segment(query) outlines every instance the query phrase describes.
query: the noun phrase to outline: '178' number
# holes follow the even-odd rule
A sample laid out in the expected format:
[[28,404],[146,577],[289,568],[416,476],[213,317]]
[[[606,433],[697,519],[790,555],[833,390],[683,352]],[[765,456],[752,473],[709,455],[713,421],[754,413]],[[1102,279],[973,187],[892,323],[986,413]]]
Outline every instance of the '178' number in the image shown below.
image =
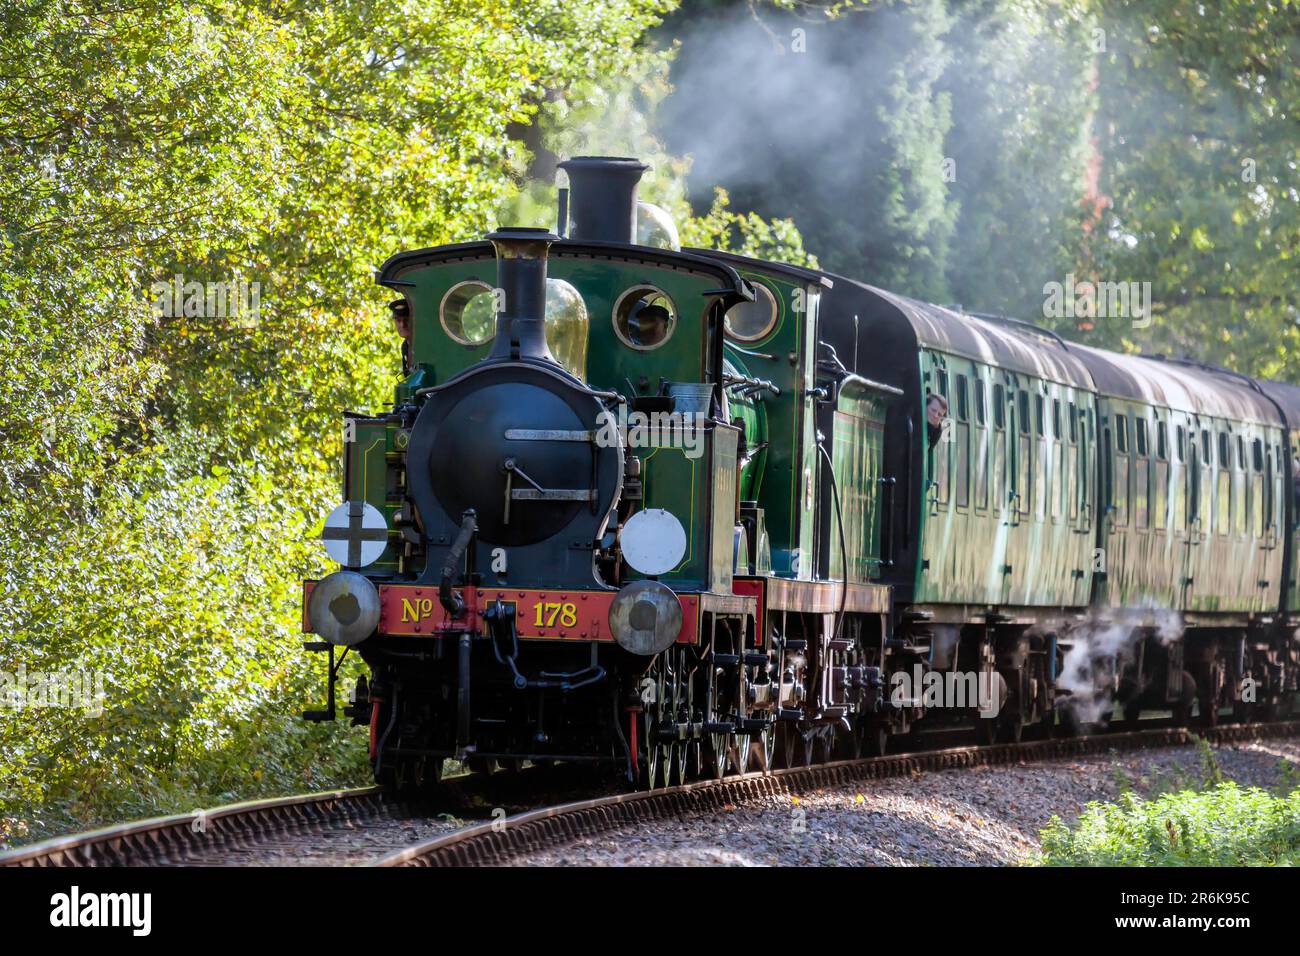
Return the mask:
[[575,604],[566,602],[539,602],[535,607],[535,627],[554,627],[557,622],[564,627],[574,627],[577,622]]

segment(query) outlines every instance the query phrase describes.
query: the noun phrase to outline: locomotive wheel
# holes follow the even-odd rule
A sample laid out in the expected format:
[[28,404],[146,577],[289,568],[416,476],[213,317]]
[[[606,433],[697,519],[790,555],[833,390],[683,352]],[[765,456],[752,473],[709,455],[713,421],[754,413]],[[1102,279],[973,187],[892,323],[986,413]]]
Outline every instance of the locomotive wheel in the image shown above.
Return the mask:
[[1134,698],[1124,703],[1123,708],[1123,718],[1126,729],[1137,729],[1142,708],[1140,699]]
[[737,775],[747,773],[750,769],[752,754],[752,737],[750,733],[732,735],[728,750],[728,760],[731,772]]
[[1070,738],[1080,735],[1080,723],[1073,707],[1067,705],[1057,710],[1056,736],[1062,738]]
[[795,724],[791,724],[790,729],[794,738],[794,752],[790,766],[803,767],[811,767],[816,759],[815,753],[816,747],[816,727],[809,730],[803,730]]
[[1220,673],[1219,664],[1212,663],[1199,669],[1202,680],[1197,681],[1197,697],[1201,723],[1207,727],[1216,727],[1219,721],[1219,713],[1218,688]]
[[781,721],[775,724],[773,728],[773,763],[774,769],[787,769],[794,766],[794,746],[793,737],[796,732],[793,722]]
[[646,751],[640,765],[640,778],[638,782],[639,789],[652,790],[665,786],[668,769],[667,764],[670,757],[670,749],[664,745],[655,742],[654,738],[660,725],[648,708],[644,714],[645,731],[647,742]]
[[686,741],[675,740],[671,743],[669,759],[667,765],[666,786],[678,786],[686,782]]
[[[676,647],[672,647],[663,655],[666,659],[667,718],[675,729],[690,720],[688,692],[684,675],[684,654]],[[677,736],[668,743],[668,753],[665,765],[666,786],[677,786],[686,782],[686,741]]]
[[427,794],[435,789],[441,780],[443,762],[442,758],[422,757],[394,760],[382,766],[376,776],[379,783],[395,792],[400,797],[414,797]]
[[660,732],[670,716],[669,698],[670,692],[669,669],[665,654],[660,653],[650,664],[642,681],[642,695],[646,754],[641,766],[640,788],[650,790],[666,787],[672,761],[672,749],[671,742],[660,739]]
[[758,757],[758,762],[762,764],[756,768],[765,772],[772,770],[775,757],[775,751],[776,737],[774,724],[769,723],[764,731],[759,735],[759,739],[754,743],[753,748]]
[[718,780],[722,779],[726,772],[727,760],[726,746],[727,736],[722,734],[709,734],[701,746],[701,774],[702,778]]
[[887,752],[889,733],[889,725],[883,721],[862,719],[859,724],[858,733],[861,755],[868,757],[883,757]]
[[1013,713],[1002,717],[995,721],[991,719],[987,722],[999,724],[996,730],[996,737],[1000,742],[1014,744],[1021,742],[1025,726],[1025,719],[1018,710]]
[[862,739],[856,728],[846,730],[842,725],[837,725],[834,730],[834,740],[830,760],[848,760],[857,759],[863,756]]
[[1195,679],[1188,671],[1184,670],[1181,675],[1182,689],[1183,687],[1182,699],[1174,703],[1172,707],[1172,717],[1174,725],[1182,727],[1187,726],[1190,722],[1192,705],[1197,699],[1197,684]]
[[814,733],[812,750],[814,763],[828,763],[834,759],[835,742],[837,727],[832,724],[826,724],[815,729]]

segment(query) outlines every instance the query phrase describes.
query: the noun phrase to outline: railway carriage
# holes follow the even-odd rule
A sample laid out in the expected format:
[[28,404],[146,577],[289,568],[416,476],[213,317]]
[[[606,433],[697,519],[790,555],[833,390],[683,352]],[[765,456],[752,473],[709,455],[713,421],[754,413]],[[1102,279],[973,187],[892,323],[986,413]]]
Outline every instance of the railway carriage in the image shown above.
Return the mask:
[[[436,783],[447,757],[482,771],[533,760],[611,765],[643,787],[906,747],[926,727],[974,727],[986,741],[1106,719],[1114,703],[1128,720],[1161,708],[1178,721],[1283,712],[1295,698],[1297,663],[1291,449],[1300,425],[1300,389],[1259,383],[1206,367],[1088,350],[1029,325],[926,305],[841,276],[716,251],[679,249],[667,217],[635,199],[643,165],[634,160],[585,157],[567,161],[558,232],[505,228],[480,241],[396,254],[377,273],[411,328],[404,377],[384,414],[346,416],[343,504],[327,519],[323,542],[342,569],[304,587],[304,628],[328,659],[328,707],[307,716],[332,720],[340,654],[358,653],[368,666],[345,711],[370,731],[370,755],[380,781],[415,788]],[[977,675],[978,695],[956,706],[927,699],[906,681],[914,674]]]

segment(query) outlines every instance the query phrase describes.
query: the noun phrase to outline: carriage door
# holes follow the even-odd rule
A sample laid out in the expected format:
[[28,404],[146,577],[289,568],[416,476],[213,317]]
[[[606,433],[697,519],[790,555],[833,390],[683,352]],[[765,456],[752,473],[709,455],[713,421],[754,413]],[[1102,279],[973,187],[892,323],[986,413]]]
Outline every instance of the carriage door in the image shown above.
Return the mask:
[[1022,553],[1019,526],[1021,518],[1021,495],[1025,492],[1021,487],[1020,470],[1021,448],[1018,440],[1021,426],[1016,397],[1017,391],[1015,377],[1008,376],[1003,399],[1006,426],[1004,458],[1005,462],[1004,475],[1005,481],[1001,490],[1003,539],[1006,543],[1002,549],[1001,578],[1001,604],[1011,604],[1016,570],[1016,563]]
[[1186,476],[1187,500],[1187,531],[1184,543],[1179,596],[1179,608],[1184,609],[1190,608],[1193,595],[1198,552],[1201,541],[1201,528],[1206,516],[1202,514],[1203,503],[1200,485],[1203,479],[1201,472],[1202,449],[1195,426],[1197,420],[1193,419],[1189,428]]
[[1071,402],[1069,406],[1070,412],[1068,463],[1071,494],[1069,515],[1075,523],[1074,531],[1089,543],[1084,550],[1085,567],[1077,569],[1073,599],[1075,606],[1083,606],[1089,603],[1092,576],[1096,561],[1095,537],[1092,533],[1093,496],[1095,485],[1095,471],[1089,467],[1094,444],[1090,435],[1091,423],[1088,411]]

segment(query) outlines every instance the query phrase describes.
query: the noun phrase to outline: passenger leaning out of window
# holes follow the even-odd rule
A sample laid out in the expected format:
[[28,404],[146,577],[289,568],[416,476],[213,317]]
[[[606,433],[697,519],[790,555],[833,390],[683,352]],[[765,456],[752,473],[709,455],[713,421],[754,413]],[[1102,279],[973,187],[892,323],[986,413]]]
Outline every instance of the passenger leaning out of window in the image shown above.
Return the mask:
[[927,430],[929,446],[933,448],[942,435],[945,421],[948,415],[949,405],[944,397],[935,393],[927,392],[926,407]]

